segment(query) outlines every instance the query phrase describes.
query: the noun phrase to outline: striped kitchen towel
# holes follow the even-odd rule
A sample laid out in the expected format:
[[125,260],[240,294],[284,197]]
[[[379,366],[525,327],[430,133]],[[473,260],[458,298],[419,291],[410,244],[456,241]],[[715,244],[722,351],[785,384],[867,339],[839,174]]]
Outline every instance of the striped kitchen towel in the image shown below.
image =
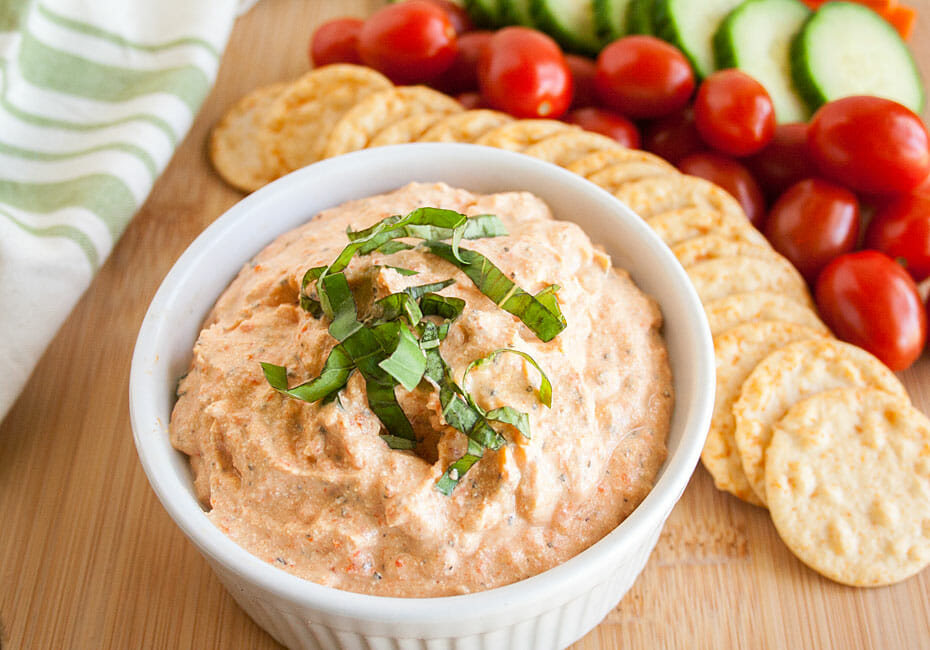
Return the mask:
[[0,420],[6,414],[43,352],[167,164],[210,89],[236,13],[236,0],[0,0]]

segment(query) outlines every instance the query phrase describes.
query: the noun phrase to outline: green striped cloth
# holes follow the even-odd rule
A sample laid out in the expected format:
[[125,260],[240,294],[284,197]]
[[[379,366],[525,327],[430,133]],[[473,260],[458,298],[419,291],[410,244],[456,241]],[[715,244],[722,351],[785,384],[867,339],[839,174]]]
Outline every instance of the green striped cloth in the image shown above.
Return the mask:
[[145,198],[187,130],[212,85],[237,10],[236,0],[0,0],[0,419],[5,415],[46,347]]

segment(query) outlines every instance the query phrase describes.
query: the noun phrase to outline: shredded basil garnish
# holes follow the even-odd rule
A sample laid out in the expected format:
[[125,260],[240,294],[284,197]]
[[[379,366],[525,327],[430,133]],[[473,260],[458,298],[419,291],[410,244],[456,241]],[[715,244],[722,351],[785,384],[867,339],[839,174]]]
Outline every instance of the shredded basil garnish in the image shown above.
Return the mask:
[[[261,363],[266,380],[277,392],[308,402],[337,400],[353,371],[359,370],[365,381],[368,404],[387,432],[380,437],[393,449],[414,450],[417,438],[397,399],[396,387],[413,392],[425,378],[438,391],[444,422],[468,437],[468,451],[447,468],[435,487],[447,496],[487,449],[498,450],[507,440],[490,423],[496,422],[512,426],[529,439],[530,433],[529,415],[507,405],[485,412],[457,382],[439,350],[453,322],[465,311],[465,300],[437,293],[454,283],[453,279],[408,287],[375,301],[363,317],[344,272],[355,255],[366,255],[376,251],[388,255],[414,247],[397,239],[418,238],[429,251],[461,269],[487,297],[522,321],[544,342],[552,339],[567,326],[554,293],[560,288],[552,284],[534,296],[521,289],[485,256],[460,246],[463,240],[502,236],[508,233],[496,215],[469,217],[450,210],[422,207],[405,216],[395,215],[361,231],[347,230],[348,243],[330,265],[309,268],[302,278],[298,304],[315,318],[329,317],[329,333],[339,342],[331,351],[318,378],[289,389],[285,367]],[[501,349],[469,364],[463,375],[463,385],[470,370],[508,351],[520,355],[540,371],[539,400],[550,407],[552,387],[546,374],[529,354],[511,349]],[[409,277],[419,273],[402,267],[379,265]]]

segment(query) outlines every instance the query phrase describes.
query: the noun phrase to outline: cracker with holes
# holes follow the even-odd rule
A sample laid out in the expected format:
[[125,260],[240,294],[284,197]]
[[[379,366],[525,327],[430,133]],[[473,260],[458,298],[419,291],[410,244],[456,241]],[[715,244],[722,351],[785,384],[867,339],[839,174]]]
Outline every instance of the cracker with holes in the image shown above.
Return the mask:
[[588,176],[589,180],[612,194],[618,192],[625,184],[647,178],[673,175],[679,175],[678,171],[671,171],[662,165],[657,165],[651,162],[627,162],[609,166]]
[[806,306],[813,307],[813,303],[803,278],[790,262],[783,258],[764,259],[744,257],[722,257],[689,266],[686,271],[702,302],[707,303],[729,295],[757,291],[766,291],[784,294],[791,299]]
[[671,172],[678,172],[675,167],[660,157],[646,151],[618,147],[620,148],[606,149],[590,153],[579,158],[565,165],[568,170],[587,178],[592,174],[612,165],[633,162],[639,162],[652,163],[659,166],[663,166]]
[[706,303],[704,307],[712,335],[717,335],[745,323],[766,320],[794,323],[816,330],[826,336],[830,336],[830,332],[812,308],[796,302],[781,293],[758,291],[731,295]]
[[626,184],[614,195],[641,217],[648,218],[664,212],[681,208],[697,207],[728,213],[746,219],[745,214],[738,202],[726,191],[714,184],[701,178],[682,174],[646,178]]
[[277,165],[269,164],[263,157],[260,133],[268,111],[275,100],[288,87],[284,82],[256,89],[242,98],[230,109],[213,128],[208,145],[209,153],[213,166],[223,179],[236,188],[249,192],[258,189],[280,175],[282,171]]
[[457,113],[463,111],[461,105],[453,99],[439,92],[423,86],[400,86],[368,95],[345,113],[328,134],[324,154],[326,158],[365,148],[376,134],[394,123],[411,116],[423,113]]
[[431,127],[448,115],[447,113],[435,112],[428,112],[413,115],[402,119],[389,125],[374,135],[367,146],[374,147],[415,142]]
[[504,113],[488,109],[475,109],[449,115],[435,124],[424,132],[416,141],[423,142],[457,142],[468,143],[473,142],[486,133],[515,120],[512,117]]
[[557,133],[523,149],[524,154],[561,166],[565,166],[578,159],[593,152],[619,149],[623,147],[615,140],[600,134],[586,131],[578,132]]
[[734,436],[735,423],[732,414],[732,405],[743,383],[758,363],[772,352],[792,342],[821,337],[817,331],[799,325],[770,321],[761,321],[742,325],[715,337],[714,342],[717,372],[715,401],[711,425],[701,456],[702,462],[713,478],[717,488],[731,493],[743,500],[755,505],[762,505],[749,483],[743,471]]
[[295,81],[278,97],[270,108],[264,126],[264,158],[286,173],[317,161],[324,157],[328,136],[344,114],[368,95],[394,87],[388,79],[374,70],[361,66],[345,64],[334,64],[310,71]]
[[901,397],[873,388],[841,388],[820,393],[795,405],[775,424],[772,440],[766,455],[765,486],[770,513],[779,535],[794,554],[811,568],[834,581],[855,586],[876,586],[896,583],[918,572],[930,563],[930,421]]
[[722,257],[732,257],[736,256],[765,259],[773,259],[782,257],[769,246],[726,238],[720,235],[712,234],[680,242],[672,247],[672,251],[682,266],[688,267],[698,263]]
[[524,119],[511,122],[486,133],[473,141],[476,144],[516,151],[521,151],[559,132],[582,132],[579,127],[555,120],[539,119]]
[[872,355],[859,347],[833,339],[800,341],[781,348],[764,359],[752,372],[744,383],[732,409],[735,422],[734,434],[745,474],[757,495],[765,503],[765,453],[772,437],[772,428],[794,404],[827,390],[844,387],[870,387],[885,391],[907,400],[907,392],[894,373]]
[[755,229],[744,215],[703,208],[691,208],[673,209],[645,219],[648,225],[653,228],[666,244],[671,247],[689,240],[710,235],[715,235],[729,240],[742,241],[764,247],[770,248],[769,244],[762,233]]

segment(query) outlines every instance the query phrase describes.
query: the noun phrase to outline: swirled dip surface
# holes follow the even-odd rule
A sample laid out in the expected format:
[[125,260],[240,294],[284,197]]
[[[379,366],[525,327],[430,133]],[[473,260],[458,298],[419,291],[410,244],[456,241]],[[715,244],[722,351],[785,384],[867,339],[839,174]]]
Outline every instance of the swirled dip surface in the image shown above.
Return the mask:
[[[665,444],[673,401],[670,373],[658,307],[572,223],[554,220],[544,202],[525,192],[479,195],[440,184],[412,184],[394,192],[351,202],[324,212],[273,242],[245,266],[214,307],[195,345],[190,373],[181,381],[171,424],[171,443],[190,457],[197,494],[213,523],[245,549],[288,572],[327,586],[370,594],[415,597],[452,595],[497,587],[537,574],[579,553],[617,526],[648,493],[666,453]],[[485,255],[531,294],[554,282],[569,326],[551,342],[543,343],[515,317],[495,306],[459,269],[421,249],[356,257],[346,272],[356,295],[370,287],[373,300],[407,286],[453,278],[457,281],[441,293],[465,299],[467,306],[439,349],[460,382],[468,362],[507,346],[529,352],[548,373],[554,388],[551,410],[537,401],[538,374],[517,355],[503,355],[469,373],[466,387],[486,410],[508,404],[529,414],[533,437],[527,440],[509,425],[497,425],[510,442],[498,451],[487,451],[449,497],[433,487],[447,466],[466,451],[466,437],[443,422],[438,396],[425,381],[412,393],[398,386],[397,395],[419,438],[417,452],[392,450],[379,437],[381,423],[368,408],[363,378],[355,372],[337,402],[308,404],[276,393],[264,380],[259,360],[288,367],[292,386],[318,375],[335,340],[327,333],[328,319],[317,320],[298,307],[299,282],[306,269],[331,262],[347,242],[346,226],[357,229],[422,206],[443,207],[471,215],[490,213],[500,216],[511,235],[462,243]],[[419,275],[406,277],[384,265],[414,269]]]

